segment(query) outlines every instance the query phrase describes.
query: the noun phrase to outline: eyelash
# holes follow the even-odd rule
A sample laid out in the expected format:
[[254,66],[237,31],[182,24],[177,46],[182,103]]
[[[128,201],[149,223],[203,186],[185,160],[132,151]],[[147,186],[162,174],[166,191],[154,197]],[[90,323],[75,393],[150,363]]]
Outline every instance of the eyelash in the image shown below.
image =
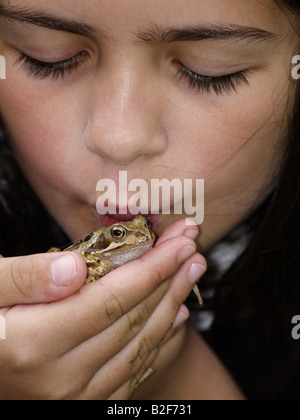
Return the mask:
[[248,74],[249,74],[249,70],[242,71],[232,74],[221,76],[213,77],[215,76],[204,76],[192,71],[181,63],[182,62],[176,61],[177,65],[179,65],[177,76],[179,80],[183,80],[187,82],[189,87],[190,87],[194,90],[208,94],[214,93],[218,95],[227,94],[231,93],[233,91],[237,93],[237,90],[240,85],[249,85]]
[[77,70],[78,67],[84,62],[85,62],[88,56],[88,53],[82,52],[68,59],[58,62],[43,62],[32,58],[20,51],[18,51],[16,61],[17,64],[21,64],[22,67],[26,70],[28,75],[37,79],[38,80],[43,80],[49,77],[53,80],[56,80],[61,77],[63,79],[66,74],[70,74]]
[[[177,75],[180,80],[185,80],[192,89],[201,92],[208,94],[213,92],[218,95],[227,94],[231,93],[233,91],[237,93],[237,90],[240,85],[249,85],[248,77],[249,69],[228,75],[215,77],[211,76],[204,76],[194,72],[185,66],[179,61],[175,60],[175,62],[179,67]],[[39,80],[43,80],[49,77],[53,80],[57,80],[59,77],[64,78],[65,74],[70,74],[77,70],[80,65],[81,64],[86,61],[88,55],[86,52],[82,52],[68,59],[58,62],[44,62],[34,59],[19,51],[16,62],[22,65],[29,75]]]

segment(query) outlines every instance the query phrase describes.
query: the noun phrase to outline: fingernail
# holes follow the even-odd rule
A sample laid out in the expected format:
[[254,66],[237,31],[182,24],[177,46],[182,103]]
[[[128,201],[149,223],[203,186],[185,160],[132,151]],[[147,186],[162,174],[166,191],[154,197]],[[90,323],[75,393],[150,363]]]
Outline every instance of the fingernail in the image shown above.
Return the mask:
[[206,267],[203,266],[199,264],[192,264],[192,265],[189,272],[189,279],[192,284],[196,284],[204,274],[206,271]]
[[182,264],[184,262],[193,255],[195,254],[196,250],[196,246],[188,246],[184,248],[183,248],[180,253],[179,256],[179,264]]
[[175,329],[182,325],[183,324],[189,319],[190,315],[190,313],[188,309],[184,304],[180,309],[180,310],[173,324],[173,328]]
[[76,275],[77,271],[77,267],[76,260],[72,254],[67,255],[63,256],[54,261],[51,265],[51,269],[52,279],[56,286],[61,287],[66,287],[70,285],[74,279]]
[[199,231],[194,229],[189,229],[191,230],[187,230],[184,234],[185,236],[193,239],[194,240],[198,237],[199,233]]

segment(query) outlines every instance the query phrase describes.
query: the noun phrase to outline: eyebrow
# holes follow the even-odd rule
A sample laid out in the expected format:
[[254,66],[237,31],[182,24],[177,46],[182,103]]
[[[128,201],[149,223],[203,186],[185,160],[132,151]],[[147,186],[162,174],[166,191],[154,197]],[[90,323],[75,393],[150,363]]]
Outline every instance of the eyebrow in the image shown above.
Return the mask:
[[15,21],[26,24],[30,24],[49,29],[60,31],[67,32],[78,35],[88,37],[92,37],[96,35],[99,35],[99,31],[92,27],[86,24],[79,22],[74,22],[66,19],[62,19],[48,14],[43,12],[33,11],[26,7],[21,8],[17,8],[9,6],[0,5],[0,17],[3,17],[5,19]]
[[[164,30],[156,26],[151,30],[137,34],[139,40],[145,43],[152,45],[163,43],[209,40],[236,40],[253,42],[262,41],[273,39],[278,37],[277,35],[262,29],[232,24],[233,25],[213,25],[209,27],[205,26],[195,26],[179,29],[170,29]],[[49,29],[66,32],[86,37],[104,36],[100,30],[81,22],[77,22],[53,16],[46,13],[31,10],[27,7],[18,8],[10,6],[6,6],[0,5],[0,17],[26,24],[30,24]]]
[[257,28],[238,25],[232,25],[234,24],[225,26],[218,25],[194,27],[194,26],[188,28],[178,29],[170,29],[166,31],[163,30],[158,27],[146,33],[140,33],[138,36],[140,40],[149,44],[157,44],[165,42],[201,41],[202,40],[236,40],[254,42],[268,40],[277,38],[276,34]]

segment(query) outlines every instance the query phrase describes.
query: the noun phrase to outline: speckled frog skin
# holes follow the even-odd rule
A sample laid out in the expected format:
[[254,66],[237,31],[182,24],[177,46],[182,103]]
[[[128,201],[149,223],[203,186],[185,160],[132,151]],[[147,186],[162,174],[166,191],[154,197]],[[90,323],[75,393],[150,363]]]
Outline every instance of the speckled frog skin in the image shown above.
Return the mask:
[[[75,242],[63,249],[56,248],[52,248],[47,252],[59,252],[74,251],[80,253],[84,258],[87,264],[88,272],[86,283],[93,283],[100,279],[112,271],[128,262],[139,258],[152,249],[155,241],[155,235],[150,229],[150,223],[142,216],[137,216],[133,221],[119,223],[111,226],[102,228]],[[194,290],[200,305],[204,304],[197,285]]]
[[117,268],[132,260],[139,258],[149,251],[153,247],[155,239],[155,235],[150,229],[150,224],[144,217],[138,216],[132,221],[119,223],[112,226],[102,228],[75,242],[63,249],[51,248],[48,252],[73,251],[80,253],[84,258],[87,264],[88,272],[86,283],[95,282]]

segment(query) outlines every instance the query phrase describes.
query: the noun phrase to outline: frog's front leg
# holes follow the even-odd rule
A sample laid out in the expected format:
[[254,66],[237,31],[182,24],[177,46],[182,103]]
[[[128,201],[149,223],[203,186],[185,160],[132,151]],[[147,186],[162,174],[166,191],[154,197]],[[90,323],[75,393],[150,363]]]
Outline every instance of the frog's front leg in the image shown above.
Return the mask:
[[102,261],[101,264],[99,260],[94,261],[86,260],[86,263],[88,271],[86,282],[87,283],[95,283],[103,277],[110,271],[106,264]]

